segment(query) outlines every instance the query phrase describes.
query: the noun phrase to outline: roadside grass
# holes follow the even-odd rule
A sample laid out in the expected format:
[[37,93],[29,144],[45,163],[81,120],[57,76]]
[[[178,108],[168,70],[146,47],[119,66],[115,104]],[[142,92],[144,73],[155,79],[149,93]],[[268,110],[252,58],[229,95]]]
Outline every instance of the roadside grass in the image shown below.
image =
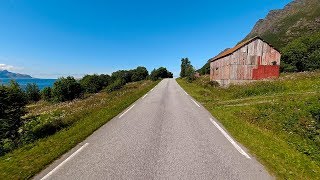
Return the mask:
[[28,106],[29,113],[27,116],[39,115],[43,117],[50,116],[53,114],[59,114],[64,122],[71,125],[62,129],[54,134],[41,139],[17,149],[12,152],[0,157],[0,179],[27,179],[32,177],[56,159],[78,144],[100,127],[117,115],[154,87],[159,81],[154,82],[150,81],[142,81],[134,83],[129,83],[119,90],[111,93],[103,92],[95,94],[82,100],[77,100],[69,102],[54,104],[42,102]]
[[210,111],[225,127],[235,139],[247,147],[251,154],[255,155],[260,162],[265,165],[267,169],[279,179],[320,179],[320,76],[320,72],[309,72],[307,73],[301,73],[283,74],[278,80],[257,82],[244,85],[233,85],[227,88],[215,87],[210,86],[209,80],[208,76],[202,77],[191,83],[183,79],[178,79],[177,82],[192,96]]

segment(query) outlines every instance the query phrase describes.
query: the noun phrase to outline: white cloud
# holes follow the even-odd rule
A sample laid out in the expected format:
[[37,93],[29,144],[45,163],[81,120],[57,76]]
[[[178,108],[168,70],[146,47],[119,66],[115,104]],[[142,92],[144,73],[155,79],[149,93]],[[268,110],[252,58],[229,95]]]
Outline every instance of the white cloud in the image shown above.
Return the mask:
[[0,65],[0,70],[10,70],[8,71],[17,70],[21,70],[22,68],[11,66],[13,65],[1,64]]
[[0,70],[12,70],[15,68],[13,66],[4,64],[0,64]]

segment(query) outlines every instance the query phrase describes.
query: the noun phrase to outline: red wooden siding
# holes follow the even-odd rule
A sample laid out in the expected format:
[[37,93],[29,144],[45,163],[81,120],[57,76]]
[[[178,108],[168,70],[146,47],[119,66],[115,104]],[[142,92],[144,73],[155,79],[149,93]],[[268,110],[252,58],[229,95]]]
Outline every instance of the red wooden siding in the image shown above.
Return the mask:
[[218,82],[223,85],[227,85],[230,83],[236,83],[249,82],[253,80],[257,80],[261,79],[279,77],[280,58],[281,56],[280,52],[279,52],[267,43],[261,39],[256,37],[235,47],[219,56],[211,61],[210,66],[210,79]]

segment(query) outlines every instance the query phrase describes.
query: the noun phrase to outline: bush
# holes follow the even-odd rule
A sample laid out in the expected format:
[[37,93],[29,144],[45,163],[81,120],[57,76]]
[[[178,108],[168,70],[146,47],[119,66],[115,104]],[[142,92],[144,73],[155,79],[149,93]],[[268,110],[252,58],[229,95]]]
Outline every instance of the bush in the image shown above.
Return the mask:
[[52,88],[50,87],[45,87],[41,92],[41,96],[43,100],[50,101],[52,97]]
[[283,49],[282,54],[282,58],[281,71],[286,72],[294,72],[311,71],[320,68],[320,33],[316,34],[302,37],[295,40],[290,43]]
[[28,83],[25,90],[26,95],[29,102],[36,102],[40,100],[41,98],[40,91],[38,87],[35,83]]
[[73,77],[69,76],[70,77],[64,78],[65,77],[60,78],[54,83],[52,91],[53,97],[56,101],[62,102],[71,100],[81,97],[82,93],[82,89],[81,86]]
[[144,80],[148,77],[149,74],[147,69],[144,67],[137,67],[134,71],[133,69],[132,81],[134,82]]
[[109,75],[105,74],[101,74],[99,77],[101,83],[103,88],[109,86],[107,85],[111,84],[111,77]]
[[106,88],[107,93],[108,92],[111,92],[122,88],[126,83],[126,81],[124,79],[120,78],[116,80]]
[[84,91],[84,92],[89,93],[96,93],[100,91],[103,87],[103,83],[98,75],[94,74],[95,75],[85,75],[80,81],[80,83]]
[[167,68],[161,67],[157,69],[155,69],[153,70],[150,75],[150,79],[154,81],[159,80],[157,79],[168,78],[173,78],[173,74],[166,69]]
[[21,140],[24,144],[32,142],[38,139],[46,137],[55,133],[61,129],[69,125],[65,123],[64,123],[60,115],[60,113],[55,113],[47,115],[43,116],[40,116],[30,117],[24,125],[23,124],[22,131],[22,136]]
[[1,85],[0,88],[0,154],[4,153],[10,149],[8,144],[11,144],[10,147],[12,146],[19,135],[18,131],[22,123],[21,117],[25,115],[25,106],[27,103],[24,93],[20,87],[15,81],[11,81],[8,86]]

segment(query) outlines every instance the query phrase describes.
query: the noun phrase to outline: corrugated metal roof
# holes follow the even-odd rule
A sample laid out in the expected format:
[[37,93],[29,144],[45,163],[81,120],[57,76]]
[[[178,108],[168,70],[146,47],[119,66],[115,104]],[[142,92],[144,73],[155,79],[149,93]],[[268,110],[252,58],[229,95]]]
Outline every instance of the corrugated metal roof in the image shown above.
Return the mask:
[[212,62],[227,56],[233,53],[244,46],[248,44],[257,39],[259,39],[268,44],[275,49],[272,45],[268,43],[261,38],[257,36],[255,37],[254,37],[243,42],[237,45],[236,46],[225,51],[211,59],[210,58],[210,62]]

